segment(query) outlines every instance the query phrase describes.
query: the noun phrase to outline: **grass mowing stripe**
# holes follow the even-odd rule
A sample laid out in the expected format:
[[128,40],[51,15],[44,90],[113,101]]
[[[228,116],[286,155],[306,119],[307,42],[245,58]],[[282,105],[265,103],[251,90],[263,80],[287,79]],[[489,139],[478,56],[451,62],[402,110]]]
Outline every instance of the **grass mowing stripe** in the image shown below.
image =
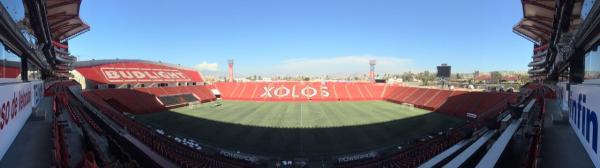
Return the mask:
[[185,107],[174,109],[170,111],[137,116],[138,120],[160,127],[164,128],[167,132],[195,139],[202,144],[207,144],[231,150],[239,150],[246,153],[250,153],[274,156],[306,156],[339,154],[359,152],[405,142],[411,142],[415,139],[455,125],[463,122],[462,120],[416,108],[412,111],[408,107],[393,103],[382,101],[322,102],[266,102],[244,101],[222,101],[222,106],[216,107],[211,103],[195,105],[193,108]]
[[[360,129],[361,133],[361,134],[365,135],[365,141],[369,141],[369,145],[370,144],[376,143],[377,140],[382,139],[388,139],[389,135],[384,132],[386,131],[383,131],[374,127],[364,127],[364,129]],[[372,111],[368,111],[370,112],[362,113],[369,116],[365,118],[374,119],[381,117],[382,116]],[[374,105],[362,105],[362,107],[368,109],[372,109]],[[360,108],[355,105],[351,105],[356,108]],[[391,116],[383,116],[386,118],[390,117],[391,119]]]

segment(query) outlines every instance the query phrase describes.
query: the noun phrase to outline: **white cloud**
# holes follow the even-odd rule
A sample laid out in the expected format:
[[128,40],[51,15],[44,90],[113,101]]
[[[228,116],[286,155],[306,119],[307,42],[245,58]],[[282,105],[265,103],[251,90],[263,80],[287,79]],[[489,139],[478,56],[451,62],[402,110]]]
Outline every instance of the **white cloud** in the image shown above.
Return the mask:
[[201,71],[218,71],[218,64],[216,63],[209,63],[205,61],[203,61],[203,62],[197,65],[196,68]]
[[353,74],[357,73],[366,74],[369,70],[369,60],[374,59],[376,62],[375,71],[378,73],[397,72],[396,73],[408,70],[410,69],[411,60],[396,57],[374,56],[338,56],[340,57],[320,58],[313,58],[291,59],[282,61],[279,65],[275,67],[275,70],[281,74],[293,75],[296,74],[312,75],[331,74]]

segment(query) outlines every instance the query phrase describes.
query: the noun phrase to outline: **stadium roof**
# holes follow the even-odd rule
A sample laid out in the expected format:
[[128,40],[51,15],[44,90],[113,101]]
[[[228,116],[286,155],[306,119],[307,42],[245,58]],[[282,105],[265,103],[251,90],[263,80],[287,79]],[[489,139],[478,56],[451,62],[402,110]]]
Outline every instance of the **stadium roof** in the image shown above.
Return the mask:
[[[83,75],[86,79],[94,81],[98,83],[114,84],[137,83],[175,82],[202,82],[204,81],[200,72],[191,68],[187,68],[177,65],[163,63],[143,60],[91,60],[89,61],[78,61],[72,64],[76,71]],[[110,74],[115,73],[118,71],[124,71],[119,74],[112,75]],[[180,75],[170,76],[168,74],[175,75],[172,73],[178,74]],[[168,75],[160,75],[166,73]]]
[[124,63],[141,63],[152,64],[170,67],[173,68],[186,70],[193,71],[198,71],[197,69],[186,67],[179,65],[167,63],[151,61],[147,60],[133,59],[105,59],[101,60],[96,60],[78,61],[73,63],[73,67],[77,68],[82,67],[97,66],[105,64]]
[[90,26],[83,22],[79,16],[79,11],[81,3],[81,0],[47,0],[47,9],[49,26],[52,33],[54,39],[61,41],[65,41],[85,32],[89,31]]
[[555,10],[555,4],[554,0],[521,0],[522,4],[523,12],[523,18],[518,24],[513,27],[513,32],[514,32],[537,44],[541,44],[549,41],[553,28],[553,21]]

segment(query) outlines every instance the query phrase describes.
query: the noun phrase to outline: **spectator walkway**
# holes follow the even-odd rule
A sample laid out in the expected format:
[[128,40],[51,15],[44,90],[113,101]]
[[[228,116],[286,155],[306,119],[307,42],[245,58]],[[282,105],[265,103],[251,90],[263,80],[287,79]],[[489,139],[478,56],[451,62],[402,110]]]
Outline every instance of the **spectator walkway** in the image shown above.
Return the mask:
[[545,116],[543,143],[541,150],[541,167],[546,168],[557,168],[572,167],[581,168],[594,167],[593,164],[569,123],[567,116],[563,115],[560,108],[559,100],[552,100],[548,99],[546,104],[547,112]]
[[37,108],[34,108],[32,113],[19,133],[11,146],[0,163],[0,167],[38,168],[41,167],[50,167],[52,163],[52,139],[51,135],[52,129],[52,116],[51,107],[52,97],[44,97]]

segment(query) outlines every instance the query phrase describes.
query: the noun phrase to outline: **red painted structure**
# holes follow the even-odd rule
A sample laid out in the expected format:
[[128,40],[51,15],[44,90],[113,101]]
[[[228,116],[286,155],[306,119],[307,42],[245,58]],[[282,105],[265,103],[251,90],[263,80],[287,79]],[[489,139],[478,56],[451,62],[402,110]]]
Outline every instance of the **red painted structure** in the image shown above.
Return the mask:
[[0,78],[17,78],[20,74],[20,67],[16,67],[2,66],[0,64]]
[[289,82],[258,82],[236,83],[227,82],[225,83],[216,83],[215,86],[220,92],[223,99],[236,100],[269,101],[348,101],[371,100],[381,100],[383,95],[385,84],[379,84],[352,82]]
[[[201,75],[198,71],[173,65],[140,60],[97,60],[93,61],[87,61],[77,62],[75,71],[80,74],[80,83],[84,83],[87,87],[83,95],[94,100],[101,100],[122,112],[126,112],[134,114],[143,114],[168,110],[168,108],[181,106],[193,103],[214,101],[215,97],[207,86],[201,85],[204,81]],[[106,87],[102,88],[98,85],[112,85],[117,86],[114,88]],[[127,85],[130,87],[122,87]]]
[[228,80],[229,82],[233,82],[234,80],[233,69],[234,61],[232,60],[228,60],[228,78],[229,76]]
[[457,90],[448,90],[412,87],[369,83],[347,82],[256,82],[234,83],[227,82],[214,84],[221,94],[221,98],[231,100],[264,101],[351,101],[374,100],[384,100],[397,103],[405,103],[412,104],[416,107],[460,117],[466,116],[466,113],[482,114],[495,113],[499,113],[506,108],[509,102],[515,102],[517,98],[515,94],[511,93],[489,92],[473,92]]
[[199,72],[195,70],[174,65],[138,60],[98,60],[96,61],[89,61],[77,62],[75,66],[75,71],[82,75],[86,81],[81,83],[86,83],[87,87],[93,88],[100,84],[138,84],[143,83],[147,84],[154,83],[166,83],[189,82],[195,82],[200,83],[204,81]]
[[[94,100],[101,100],[122,112],[126,112],[134,114],[145,114],[155,112],[166,111],[171,105],[160,101],[160,97],[174,97],[182,95],[190,94],[194,96],[198,102],[207,102],[215,100],[215,96],[211,92],[206,86],[180,86],[178,87],[169,87],[147,88],[123,89],[111,89],[93,90],[85,91],[83,95]],[[181,100],[178,105],[186,105],[189,103],[194,103],[187,100]]]

